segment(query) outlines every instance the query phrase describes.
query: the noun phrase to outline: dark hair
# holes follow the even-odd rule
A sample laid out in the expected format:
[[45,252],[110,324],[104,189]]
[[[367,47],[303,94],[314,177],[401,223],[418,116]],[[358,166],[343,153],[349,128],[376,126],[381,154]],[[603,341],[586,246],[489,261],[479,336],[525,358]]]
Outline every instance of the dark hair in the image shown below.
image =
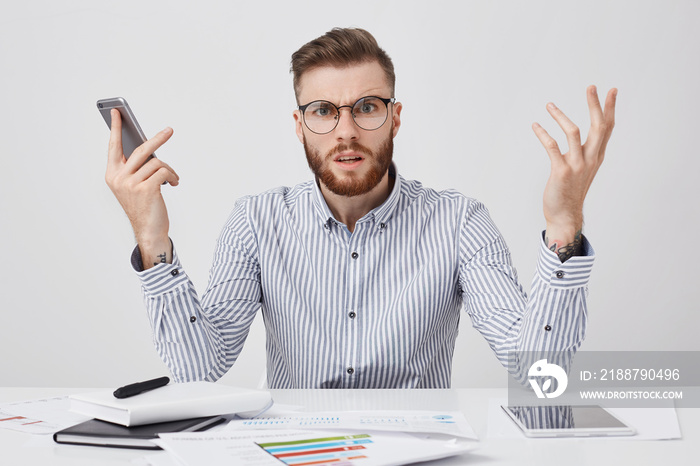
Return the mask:
[[391,90],[391,97],[394,97],[395,81],[395,76],[393,64],[389,56],[378,44],[376,40],[368,31],[358,28],[333,28],[332,30],[304,45],[292,55],[290,71],[293,75],[293,82],[295,94],[298,100],[301,77],[306,71],[323,66],[344,67],[354,64],[377,61],[384,71]]

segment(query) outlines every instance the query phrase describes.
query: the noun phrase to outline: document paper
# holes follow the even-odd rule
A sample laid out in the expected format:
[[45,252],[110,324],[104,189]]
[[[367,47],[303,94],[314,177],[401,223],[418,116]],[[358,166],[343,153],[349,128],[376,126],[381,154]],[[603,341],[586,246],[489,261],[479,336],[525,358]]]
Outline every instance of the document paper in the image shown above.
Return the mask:
[[436,411],[346,411],[342,412],[326,412],[282,414],[273,416],[262,416],[250,419],[238,420],[232,420],[224,430],[271,429],[323,429],[362,430],[423,433],[439,434],[468,439],[477,439],[476,435],[462,413],[457,411],[440,412]]
[[89,419],[89,417],[69,412],[69,401],[67,396],[6,403],[0,405],[0,427],[35,434],[50,434]]
[[283,463],[292,466],[320,465],[349,466],[389,466],[436,459],[457,455],[475,448],[476,442],[453,439],[447,440],[425,440],[406,433],[394,432],[366,432],[277,430],[253,431],[234,431],[211,433],[185,433],[163,434],[155,442],[185,465],[228,466],[232,464],[247,466],[278,466]]

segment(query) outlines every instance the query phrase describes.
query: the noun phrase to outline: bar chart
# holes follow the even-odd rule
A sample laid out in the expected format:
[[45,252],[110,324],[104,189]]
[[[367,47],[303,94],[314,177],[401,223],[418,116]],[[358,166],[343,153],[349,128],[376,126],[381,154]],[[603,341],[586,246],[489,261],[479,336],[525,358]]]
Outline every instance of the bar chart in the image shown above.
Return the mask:
[[289,441],[285,442],[263,443],[257,445],[279,460],[291,466],[321,466],[325,464],[331,464],[335,466],[348,466],[356,464],[361,464],[363,460],[369,459],[368,448],[373,442],[371,435],[365,434],[348,435]]

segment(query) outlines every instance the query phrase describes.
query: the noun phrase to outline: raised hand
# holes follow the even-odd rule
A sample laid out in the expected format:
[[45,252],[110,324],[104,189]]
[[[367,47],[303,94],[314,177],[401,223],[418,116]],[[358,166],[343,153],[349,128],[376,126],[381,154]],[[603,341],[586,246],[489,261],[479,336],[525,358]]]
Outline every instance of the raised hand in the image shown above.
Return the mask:
[[533,123],[533,130],[549,155],[551,163],[551,173],[545,188],[543,199],[543,209],[547,226],[546,239],[547,246],[557,254],[562,262],[578,252],[581,242],[581,233],[583,222],[583,206],[586,195],[596,174],[604,159],[606,147],[613,130],[617,89],[613,88],[608,92],[605,102],[605,108],[602,109],[595,86],[588,86],[587,97],[591,121],[591,126],[585,143],[581,144],[580,130],[565,114],[552,103],[547,104],[547,110],[565,133],[569,149],[567,153],[562,154],[556,141],[537,123]]
[[172,262],[172,246],[168,237],[169,221],[166,207],[161,192],[161,187],[164,181],[175,187],[179,182],[179,177],[166,163],[155,157],[148,160],[149,156],[172,136],[173,132],[171,128],[167,128],[134,150],[128,159],[124,156],[121,137],[121,117],[118,110],[111,110],[111,130],[108,153],[108,161],[105,180],[126,213],[130,221],[141,252],[144,268],[148,268],[162,262]]

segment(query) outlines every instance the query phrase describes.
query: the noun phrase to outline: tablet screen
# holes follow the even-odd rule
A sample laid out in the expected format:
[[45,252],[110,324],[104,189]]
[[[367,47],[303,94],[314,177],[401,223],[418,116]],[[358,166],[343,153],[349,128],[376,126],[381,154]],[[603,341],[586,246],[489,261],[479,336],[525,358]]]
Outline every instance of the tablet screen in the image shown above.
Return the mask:
[[526,434],[532,436],[598,435],[634,435],[634,430],[600,406],[590,405],[592,406],[512,406],[502,407]]

